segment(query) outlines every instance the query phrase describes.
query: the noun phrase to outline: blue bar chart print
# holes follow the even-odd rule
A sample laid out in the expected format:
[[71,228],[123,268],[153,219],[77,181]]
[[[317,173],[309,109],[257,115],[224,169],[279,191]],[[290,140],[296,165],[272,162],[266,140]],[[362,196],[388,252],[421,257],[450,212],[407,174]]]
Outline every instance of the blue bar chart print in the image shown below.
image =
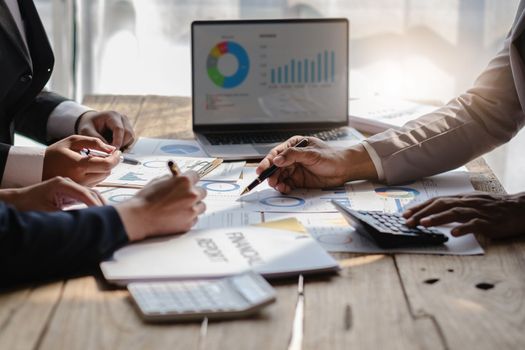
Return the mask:
[[325,50],[318,53],[314,56],[310,58],[299,59],[293,58],[288,63],[281,66],[270,68],[270,77],[272,85],[289,84],[300,84],[333,83],[335,80],[335,52],[332,50]]

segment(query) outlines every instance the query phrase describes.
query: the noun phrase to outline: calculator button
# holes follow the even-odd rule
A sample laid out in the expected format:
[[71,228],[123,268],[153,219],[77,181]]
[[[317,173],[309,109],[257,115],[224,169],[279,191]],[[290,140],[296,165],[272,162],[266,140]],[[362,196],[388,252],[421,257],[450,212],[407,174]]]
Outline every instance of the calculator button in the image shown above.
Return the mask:
[[236,286],[238,290],[249,302],[254,303],[259,303],[267,299],[269,295],[266,290],[261,287],[250,275],[244,275],[233,278],[231,282]]

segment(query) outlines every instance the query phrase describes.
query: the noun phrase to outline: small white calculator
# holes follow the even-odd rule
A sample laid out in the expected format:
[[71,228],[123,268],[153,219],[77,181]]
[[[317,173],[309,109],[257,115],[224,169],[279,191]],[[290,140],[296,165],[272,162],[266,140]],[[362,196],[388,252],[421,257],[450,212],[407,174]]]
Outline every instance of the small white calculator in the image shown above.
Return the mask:
[[177,321],[211,319],[220,319],[241,317],[250,315],[276,300],[276,293],[270,284],[258,274],[250,271],[242,274],[220,279],[187,281],[151,282],[144,282],[130,283],[127,287],[143,319],[147,321]]

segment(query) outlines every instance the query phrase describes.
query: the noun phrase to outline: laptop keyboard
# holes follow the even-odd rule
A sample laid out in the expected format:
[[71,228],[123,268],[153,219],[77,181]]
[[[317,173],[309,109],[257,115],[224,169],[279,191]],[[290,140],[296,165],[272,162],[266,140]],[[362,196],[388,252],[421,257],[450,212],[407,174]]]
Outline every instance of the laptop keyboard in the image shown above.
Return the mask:
[[[206,137],[212,145],[223,145],[246,144],[257,144],[278,143],[283,142],[293,136],[298,134],[297,132],[289,131],[285,132],[265,132],[249,133],[235,134],[231,133],[217,134],[205,134]],[[325,141],[330,141],[344,139],[349,136],[348,130],[345,128],[335,128],[337,129],[310,131],[304,131],[299,134],[306,136],[313,136]]]

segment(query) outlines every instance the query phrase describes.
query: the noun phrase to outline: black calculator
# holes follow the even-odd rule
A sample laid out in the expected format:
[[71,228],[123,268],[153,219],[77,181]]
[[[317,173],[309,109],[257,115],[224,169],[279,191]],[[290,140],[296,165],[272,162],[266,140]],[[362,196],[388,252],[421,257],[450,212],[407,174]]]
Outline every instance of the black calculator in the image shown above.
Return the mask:
[[448,237],[435,228],[426,228],[422,226],[418,226],[414,228],[405,226],[405,220],[401,215],[372,211],[363,211],[353,210],[335,200],[331,201],[345,218],[356,230],[360,234],[372,238],[379,246],[387,248],[395,247],[410,246],[439,245],[448,241]]

